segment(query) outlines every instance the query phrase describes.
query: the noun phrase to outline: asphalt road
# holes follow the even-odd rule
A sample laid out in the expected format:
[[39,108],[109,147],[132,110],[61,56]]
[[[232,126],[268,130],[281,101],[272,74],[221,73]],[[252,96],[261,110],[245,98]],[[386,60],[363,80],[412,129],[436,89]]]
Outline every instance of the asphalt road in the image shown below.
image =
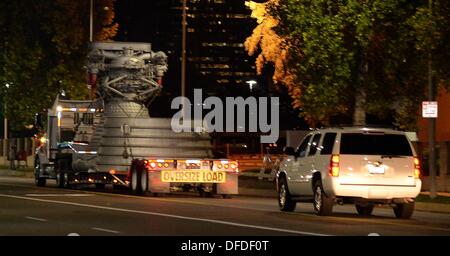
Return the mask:
[[5,236],[27,235],[38,236],[52,235],[61,236],[71,235],[92,236],[104,236],[113,235],[118,236],[136,235],[163,236],[167,235],[186,236],[237,236],[336,235],[349,235],[366,236],[371,233],[376,233],[382,236],[401,235],[450,235],[450,214],[433,213],[416,211],[411,220],[397,220],[391,209],[376,208],[373,216],[365,217],[358,216],[353,206],[335,206],[334,216],[328,217],[314,216],[312,204],[302,203],[297,205],[297,210],[292,213],[279,212],[276,200],[272,198],[262,198],[238,196],[231,199],[211,198],[201,198],[195,195],[169,195],[162,197],[145,196],[141,197],[108,191],[101,192],[90,189],[69,190],[56,188],[55,182],[49,181],[47,187],[39,188],[35,186],[32,179],[24,178],[0,177],[0,235]]

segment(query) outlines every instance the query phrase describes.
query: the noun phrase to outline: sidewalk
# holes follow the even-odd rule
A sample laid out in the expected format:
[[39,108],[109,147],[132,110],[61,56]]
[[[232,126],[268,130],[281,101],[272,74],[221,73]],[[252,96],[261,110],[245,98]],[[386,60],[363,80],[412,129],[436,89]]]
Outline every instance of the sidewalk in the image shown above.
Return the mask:
[[20,168],[20,169],[13,170],[7,169],[0,169],[0,176],[4,176],[19,177],[33,178],[34,176],[34,175],[33,171],[28,168],[29,169],[24,169]]

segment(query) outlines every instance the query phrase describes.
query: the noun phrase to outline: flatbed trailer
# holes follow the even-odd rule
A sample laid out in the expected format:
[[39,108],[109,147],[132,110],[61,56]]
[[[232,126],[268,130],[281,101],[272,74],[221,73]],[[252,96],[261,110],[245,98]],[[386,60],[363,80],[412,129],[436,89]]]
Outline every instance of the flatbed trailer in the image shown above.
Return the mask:
[[58,187],[65,188],[83,185],[94,185],[98,188],[104,188],[108,185],[131,189],[134,194],[142,195],[147,193],[158,194],[180,191],[193,191],[205,195],[217,194],[229,197],[238,193],[238,181],[239,167],[237,161],[213,158],[211,142],[208,133],[177,133],[172,130],[170,118],[151,118],[148,109],[154,99],[162,89],[161,80],[164,73],[167,69],[167,58],[163,52],[153,52],[149,43],[100,42],[92,44],[89,56],[89,74],[91,87],[95,88],[97,97],[93,100],[66,100],[57,96],[54,105],[47,111],[47,124],[40,139],[41,145],[37,148],[35,156],[35,178],[37,186],[45,186],[47,179],[55,179]]

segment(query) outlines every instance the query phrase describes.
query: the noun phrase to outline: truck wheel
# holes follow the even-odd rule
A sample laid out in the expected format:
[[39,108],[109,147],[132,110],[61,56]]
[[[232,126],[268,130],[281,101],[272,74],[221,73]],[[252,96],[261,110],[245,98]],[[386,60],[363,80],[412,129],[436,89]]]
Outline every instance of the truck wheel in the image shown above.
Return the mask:
[[35,182],[38,187],[44,187],[46,184],[46,178],[41,177],[37,177],[36,179],[35,177]]
[[396,204],[393,208],[394,212],[396,217],[402,219],[410,219],[414,211],[415,205],[415,203],[413,202],[411,203]]
[[45,186],[46,184],[46,178],[40,177],[40,172],[41,170],[39,158],[37,155],[35,158],[34,172],[35,178],[35,182],[36,186],[41,187]]
[[64,182],[65,180],[64,184],[64,188],[67,188],[68,189],[72,187],[70,183],[69,176],[69,174],[68,173],[64,173]]
[[369,204],[365,206],[359,205],[360,204],[355,204],[356,209],[359,215],[367,216],[372,214],[374,208],[374,204]]
[[290,212],[294,211],[296,207],[296,202],[292,200],[290,193],[288,188],[286,179],[283,177],[279,179],[278,195],[278,199],[279,207],[281,211]]
[[324,216],[331,215],[333,206],[334,204],[334,199],[326,196],[323,189],[321,181],[320,180],[315,183],[314,188],[314,202],[313,202],[315,213],[320,216]]
[[56,179],[57,187],[60,188],[64,188],[66,183],[65,178],[65,173],[61,172],[58,172],[56,175]]

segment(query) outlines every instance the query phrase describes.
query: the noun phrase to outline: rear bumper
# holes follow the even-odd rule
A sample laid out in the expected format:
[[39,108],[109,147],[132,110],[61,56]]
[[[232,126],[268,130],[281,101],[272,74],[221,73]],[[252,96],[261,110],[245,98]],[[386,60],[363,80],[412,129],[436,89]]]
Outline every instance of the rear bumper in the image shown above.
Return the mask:
[[415,185],[406,186],[396,185],[365,185],[341,184],[338,178],[327,177],[328,179],[324,183],[324,188],[325,192],[328,196],[343,197],[355,197],[369,199],[384,199],[407,198],[414,198],[418,196],[421,190],[422,182],[418,179],[415,180]]

